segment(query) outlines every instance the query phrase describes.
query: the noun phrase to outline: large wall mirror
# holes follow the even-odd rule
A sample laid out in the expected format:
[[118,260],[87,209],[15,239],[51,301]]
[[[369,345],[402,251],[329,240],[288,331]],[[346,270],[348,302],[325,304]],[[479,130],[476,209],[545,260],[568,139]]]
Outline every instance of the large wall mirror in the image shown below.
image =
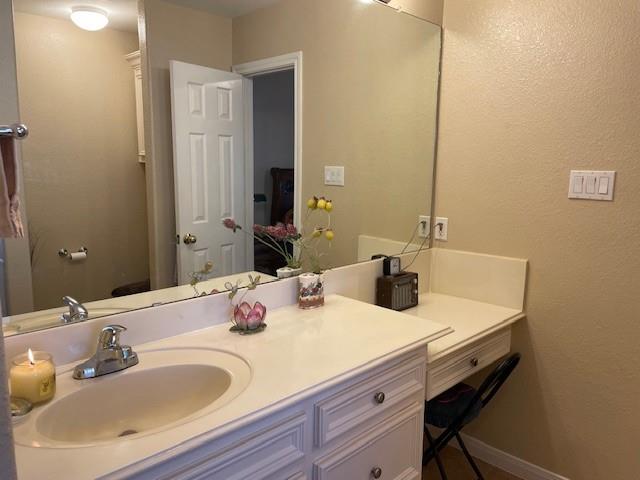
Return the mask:
[[440,27],[403,11],[401,0],[387,4],[373,0],[92,0],[13,0],[20,115],[31,134],[21,142],[24,222],[29,234],[24,240],[6,240],[3,245],[2,310],[5,336],[223,291],[230,284],[258,274],[263,282],[311,269],[327,269],[369,260],[374,253],[392,254],[429,247],[428,238],[418,235],[420,217],[431,215],[440,49]]

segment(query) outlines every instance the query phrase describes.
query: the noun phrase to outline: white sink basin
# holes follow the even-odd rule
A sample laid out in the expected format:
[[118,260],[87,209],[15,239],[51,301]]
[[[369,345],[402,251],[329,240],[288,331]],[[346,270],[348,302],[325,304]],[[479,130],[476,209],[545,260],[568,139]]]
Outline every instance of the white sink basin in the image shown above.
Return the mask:
[[25,446],[59,448],[88,446],[106,442],[114,442],[130,439],[175,427],[218,409],[233,399],[248,386],[251,376],[251,370],[247,363],[235,355],[213,349],[176,348],[164,350],[138,351],[140,361],[138,365],[122,371],[89,380],[75,380],[71,378],[71,368],[58,376],[56,397],[49,403],[33,410],[25,421],[14,428],[15,441]]

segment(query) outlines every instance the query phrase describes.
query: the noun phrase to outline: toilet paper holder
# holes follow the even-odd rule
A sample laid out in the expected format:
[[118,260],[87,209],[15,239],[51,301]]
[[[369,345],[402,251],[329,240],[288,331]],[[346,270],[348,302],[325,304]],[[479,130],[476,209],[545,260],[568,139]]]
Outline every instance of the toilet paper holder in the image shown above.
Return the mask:
[[[63,248],[58,251],[58,255],[62,258],[66,258],[71,259],[71,253],[65,248]],[[88,253],[88,249],[85,247],[80,247],[77,253],[84,253],[86,256]]]

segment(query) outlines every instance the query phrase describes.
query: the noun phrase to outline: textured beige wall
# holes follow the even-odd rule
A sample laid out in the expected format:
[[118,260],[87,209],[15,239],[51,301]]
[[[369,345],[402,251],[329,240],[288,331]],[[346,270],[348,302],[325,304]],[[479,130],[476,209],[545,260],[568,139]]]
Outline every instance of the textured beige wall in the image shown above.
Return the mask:
[[442,23],[444,0],[391,0],[389,4],[390,5],[397,8],[400,7],[403,11],[411,14],[441,26]]
[[[120,285],[148,278],[148,264],[144,169],[137,161],[135,105],[133,71],[123,56],[139,48],[136,34],[108,29],[98,32],[88,32],[75,27],[70,21],[22,13],[15,13],[16,50],[21,118],[30,127],[30,136],[22,143],[26,201],[31,238],[36,241],[32,264],[35,310],[59,306],[63,295],[70,295],[83,302],[110,297],[111,290]],[[75,251],[83,245],[90,250],[86,262],[73,264],[60,258],[56,253],[62,247]]]
[[143,12],[145,33],[142,40],[145,107],[145,120],[147,163],[147,189],[148,193],[151,269],[152,285],[153,289],[176,285],[176,237],[171,108],[169,60],[177,60],[229,71],[231,67],[231,20],[200,11],[182,7],[159,0],[144,0]]
[[[640,391],[639,353],[640,287],[640,135],[640,6],[636,0],[607,1],[603,0],[580,1],[450,0],[445,3],[444,22],[445,31],[436,211],[450,219],[448,247],[530,259],[527,306],[528,319],[515,327],[513,349],[523,353],[523,362],[503,391],[468,432],[496,447],[575,480],[619,480],[637,478],[640,471],[640,416],[637,411]],[[618,170],[614,203],[567,200],[568,175],[571,168]]]
[[[237,64],[297,51],[303,51],[303,127],[302,190],[303,198],[316,194],[330,197],[336,205],[332,220],[336,235],[330,254],[330,264],[334,266],[354,263],[357,259],[357,235],[364,234],[407,241],[421,214],[430,214],[436,97],[440,39],[440,29],[434,25],[376,4],[339,0],[284,0],[275,5],[233,20],[233,63]],[[345,187],[328,187],[324,185],[324,165],[345,165]]]

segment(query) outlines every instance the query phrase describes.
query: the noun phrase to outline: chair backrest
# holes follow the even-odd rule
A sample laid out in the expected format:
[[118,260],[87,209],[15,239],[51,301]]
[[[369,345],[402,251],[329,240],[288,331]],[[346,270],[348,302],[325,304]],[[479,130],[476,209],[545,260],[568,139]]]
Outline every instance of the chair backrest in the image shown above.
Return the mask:
[[465,420],[476,404],[480,401],[483,409],[494,396],[518,364],[522,355],[518,353],[514,353],[501,362],[486,378],[476,392],[467,406],[463,411],[449,427],[450,430],[455,431],[459,430],[464,424]]
[[519,363],[521,356],[519,353],[514,353],[508,357],[502,362],[490,373],[477,390],[477,398],[474,400],[481,399],[483,408],[488,404]]
[[270,218],[271,225],[275,225],[279,222],[284,223],[292,223],[292,219],[287,218],[289,211],[294,208],[294,169],[284,169],[275,167],[270,170],[273,185],[272,192],[272,200]]

